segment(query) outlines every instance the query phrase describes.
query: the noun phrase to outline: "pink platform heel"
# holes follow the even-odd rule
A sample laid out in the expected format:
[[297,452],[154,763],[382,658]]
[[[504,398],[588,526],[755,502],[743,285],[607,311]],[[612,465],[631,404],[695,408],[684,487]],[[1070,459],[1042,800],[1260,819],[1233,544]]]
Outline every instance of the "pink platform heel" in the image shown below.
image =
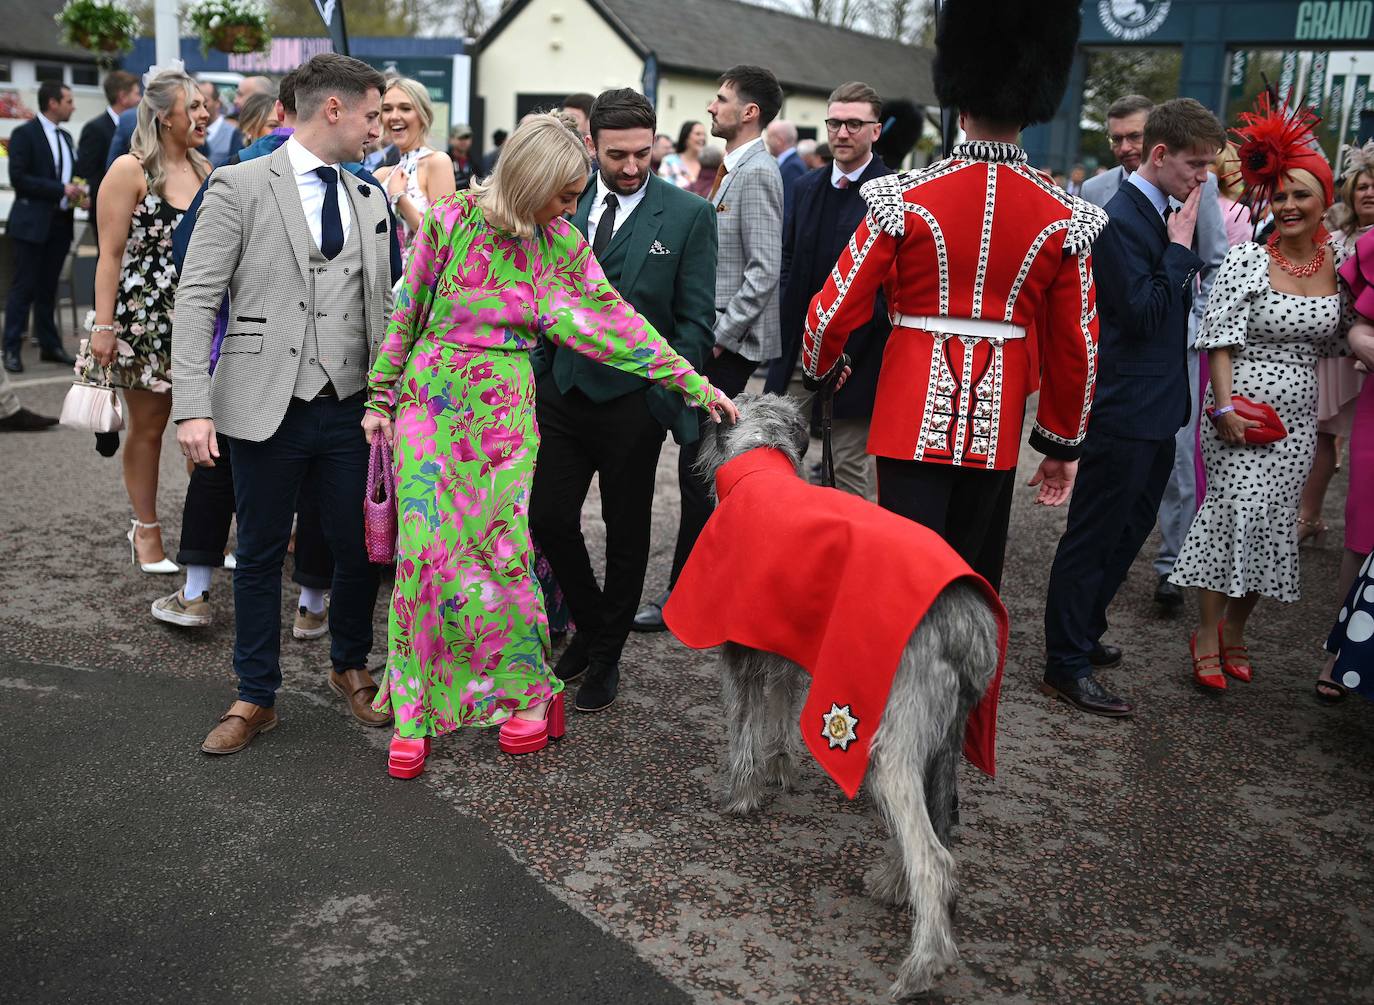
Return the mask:
[[388,774],[395,778],[408,779],[416,777],[424,771],[425,760],[430,750],[431,741],[429,737],[417,739],[403,738],[394,734],[390,743],[388,761]]
[[502,725],[499,735],[499,747],[506,753],[516,755],[536,752],[544,748],[550,740],[560,740],[565,733],[564,696],[561,692],[545,705],[545,718],[540,720],[523,719],[513,716]]

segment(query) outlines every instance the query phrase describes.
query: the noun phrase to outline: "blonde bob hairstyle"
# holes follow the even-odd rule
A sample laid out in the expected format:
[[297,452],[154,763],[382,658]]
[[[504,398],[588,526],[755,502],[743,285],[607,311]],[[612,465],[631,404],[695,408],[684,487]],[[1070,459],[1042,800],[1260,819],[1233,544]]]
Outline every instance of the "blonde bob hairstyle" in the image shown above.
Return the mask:
[[571,117],[550,113],[528,115],[502,145],[499,159],[491,176],[471,186],[487,223],[494,228],[521,238],[534,236],[535,214],[559,192],[575,183],[581,186],[589,174],[591,162],[582,139]]
[[434,119],[434,109],[426,86],[413,79],[401,77],[387,78],[382,100],[390,89],[399,89],[405,94],[414,108],[420,122],[420,133],[419,142],[422,147],[429,135]]
[[[177,70],[168,70],[160,73],[146,85],[137,112],[136,126],[130,144],[131,153],[140,161],[149,178],[149,189],[160,198],[165,197],[165,185],[167,177],[162,136],[179,94],[184,96],[185,107],[188,112],[193,101],[200,97],[196,83],[189,75]],[[209,161],[197,150],[188,147],[187,157],[199,179],[203,181],[212,170]]]

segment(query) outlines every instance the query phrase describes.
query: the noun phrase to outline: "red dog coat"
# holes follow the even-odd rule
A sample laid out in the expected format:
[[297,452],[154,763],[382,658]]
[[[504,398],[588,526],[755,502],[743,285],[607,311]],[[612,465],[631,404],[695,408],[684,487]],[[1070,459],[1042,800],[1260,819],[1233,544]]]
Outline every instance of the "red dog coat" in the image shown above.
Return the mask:
[[814,757],[852,799],[867,770],[871,739],[880,722],[903,648],[937,596],[954,581],[968,576],[982,589],[999,624],[999,661],[994,679],[968,718],[964,755],[987,774],[994,774],[996,711],[1008,634],[1008,616],[996,593],[932,530],[847,493],[809,485],[798,477],[790,460],[775,448],[756,448],[724,464],[715,475],[719,504],[700,536],[662,613],[669,628],[688,647],[704,649],[730,642],[780,655],[804,667],[814,679],[800,718],[803,736]]

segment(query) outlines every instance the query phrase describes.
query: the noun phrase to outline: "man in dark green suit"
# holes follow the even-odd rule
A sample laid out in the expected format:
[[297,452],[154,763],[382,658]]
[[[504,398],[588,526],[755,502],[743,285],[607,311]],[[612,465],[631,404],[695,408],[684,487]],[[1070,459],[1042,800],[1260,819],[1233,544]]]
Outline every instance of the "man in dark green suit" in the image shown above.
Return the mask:
[[[586,674],[573,708],[590,713],[610,707],[618,691],[620,655],[643,588],[648,560],[656,466],[666,430],[682,445],[696,440],[700,417],[676,395],[641,378],[617,372],[545,341],[535,358],[537,417],[542,439],[530,506],[530,526],[569,603],[578,630],[555,670],[564,682]],[[714,342],[717,241],[715,213],[710,203],[653,175],[648,166],[657,125],[654,109],[647,99],[629,88],[603,92],[592,107],[588,145],[599,166],[580,200],[572,221],[587,238],[609,282],[698,370]],[[604,588],[598,585],[581,531],[581,511],[594,474],[598,476],[607,531]]]

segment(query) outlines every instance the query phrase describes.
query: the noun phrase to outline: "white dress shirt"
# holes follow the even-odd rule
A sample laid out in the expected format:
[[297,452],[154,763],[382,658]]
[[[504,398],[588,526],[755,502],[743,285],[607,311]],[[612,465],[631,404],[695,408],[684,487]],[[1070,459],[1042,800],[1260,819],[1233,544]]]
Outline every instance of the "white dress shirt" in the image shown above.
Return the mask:
[[[43,128],[57,172],[58,179],[64,186],[72,181],[74,167],[72,153],[59,134],[58,125],[50,120],[43,113],[37,117]],[[59,204],[60,209],[65,210],[70,208],[65,194]]]
[[837,163],[832,162],[831,185],[836,188],[840,188],[839,181],[842,177],[848,179],[849,185],[856,184],[873,159],[871,153],[862,165],[850,172],[842,171]]
[[647,178],[638,191],[628,196],[615,191],[606,186],[604,179],[598,171],[596,185],[595,198],[588,215],[586,239],[590,242],[594,240],[597,224],[604,212],[607,194],[614,194],[619,205],[613,222],[612,237],[617,233],[631,214],[643,200],[648,184]]
[[1158,213],[1163,217],[1169,204],[1168,197],[1157,186],[1145,179],[1138,170],[1126,179],[1126,184],[1132,184],[1145,194]]
[[747,151],[755,145],[763,143],[763,137],[760,136],[744,144],[725,154],[724,159],[724,165],[727,172],[735,170]]
[[[288,138],[285,145],[295,174],[295,178],[308,228],[317,248],[322,247],[322,213],[326,189],[325,182],[315,173],[315,169],[322,166],[331,166],[342,175],[342,170],[338,164],[328,165],[293,137]],[[341,177],[338,183],[337,197],[344,240],[348,239],[351,223],[349,198]]]
[[114,110],[112,106],[107,106],[107,114],[115,125],[117,128],[119,123],[119,114]]

